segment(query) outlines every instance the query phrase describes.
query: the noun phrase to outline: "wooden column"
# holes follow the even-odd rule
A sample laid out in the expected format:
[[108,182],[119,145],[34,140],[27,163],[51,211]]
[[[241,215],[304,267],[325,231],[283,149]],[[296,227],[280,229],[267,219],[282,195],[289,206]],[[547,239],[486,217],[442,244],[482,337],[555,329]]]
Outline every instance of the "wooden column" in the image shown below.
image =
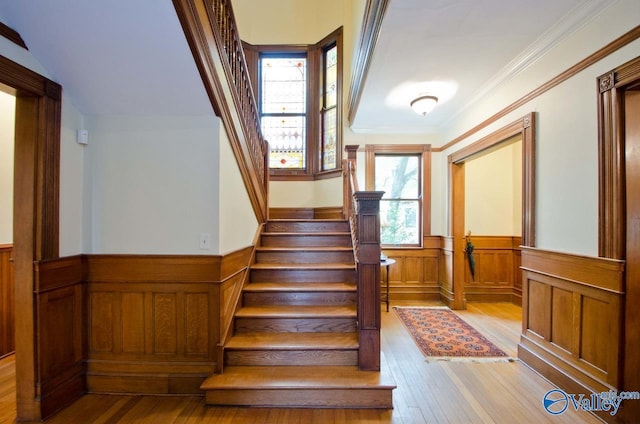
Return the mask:
[[357,219],[357,227],[358,241],[357,248],[358,262],[357,266],[359,351],[359,369],[378,371],[380,367],[380,330],[381,324],[380,291],[380,200],[384,192],[374,191],[372,192],[357,192],[353,194]]

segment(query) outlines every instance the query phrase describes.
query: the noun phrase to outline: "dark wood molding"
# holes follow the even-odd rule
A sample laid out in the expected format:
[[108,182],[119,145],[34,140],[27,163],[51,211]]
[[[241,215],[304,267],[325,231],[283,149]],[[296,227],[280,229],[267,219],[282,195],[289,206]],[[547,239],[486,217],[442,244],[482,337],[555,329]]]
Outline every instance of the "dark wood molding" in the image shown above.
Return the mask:
[[526,246],[535,246],[535,154],[536,115],[534,111],[499,129],[468,146],[448,155],[449,164],[460,164],[473,155],[483,151],[520,134],[522,141],[522,218],[522,243]]
[[355,57],[351,75],[350,90],[348,101],[348,118],[349,126],[352,125],[359,105],[362,93],[381,27],[386,11],[389,0],[368,0],[366,4],[361,29],[360,38],[357,46],[355,50]]
[[0,23],[0,35],[17,45],[27,50],[28,49],[24,41],[18,32],[1,22]]
[[617,259],[623,259],[625,255],[626,232],[625,227],[625,175],[624,171],[625,153],[625,146],[623,122],[623,113],[624,91],[629,87],[640,81],[640,58],[636,58],[603,75],[598,78],[598,101],[599,197],[599,256]]
[[444,151],[452,147],[495,122],[499,119],[514,111],[572,77],[618,50],[634,41],[640,37],[640,26],[637,26],[598,50],[592,54],[525,95],[474,127],[440,147],[434,148],[434,152],[439,152]]
[[[62,405],[46,392],[48,386],[40,386],[41,368],[46,360],[36,345],[36,335],[41,329],[37,320],[34,269],[34,262],[58,257],[59,244],[59,194],[61,111],[61,89],[60,85],[0,55],[0,83],[11,88],[16,97],[15,134],[14,217],[21,217],[14,220],[14,273],[16,281],[21,281],[15,288],[15,302],[22,306],[16,309],[15,318],[16,338],[16,375],[17,415],[20,420],[40,420],[52,411],[50,405]],[[40,387],[40,393],[36,393],[36,387]],[[77,389],[77,382],[71,385]]]

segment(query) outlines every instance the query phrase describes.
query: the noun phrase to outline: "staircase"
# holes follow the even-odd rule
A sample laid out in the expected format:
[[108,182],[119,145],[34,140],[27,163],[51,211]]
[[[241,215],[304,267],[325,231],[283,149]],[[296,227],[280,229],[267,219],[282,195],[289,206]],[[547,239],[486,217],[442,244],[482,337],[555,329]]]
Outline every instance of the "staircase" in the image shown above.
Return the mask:
[[257,250],[255,263],[251,268],[250,281],[243,290],[242,305],[236,312],[234,318],[234,334],[224,346],[224,373],[210,376],[202,385],[208,404],[277,407],[342,408],[392,408],[391,392],[395,386],[382,359],[380,372],[360,371],[358,367],[358,345],[356,295],[356,270],[348,222],[343,220],[272,220],[267,222]]

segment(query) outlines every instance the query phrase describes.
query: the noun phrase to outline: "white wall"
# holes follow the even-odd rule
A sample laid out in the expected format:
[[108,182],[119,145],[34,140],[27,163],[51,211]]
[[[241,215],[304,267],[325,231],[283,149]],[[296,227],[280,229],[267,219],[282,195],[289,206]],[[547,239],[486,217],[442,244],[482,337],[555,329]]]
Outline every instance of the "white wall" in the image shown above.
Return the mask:
[[[640,39],[630,44],[597,63],[474,135],[436,157],[442,171],[434,179],[433,204],[446,206],[446,159],[448,155],[532,111],[537,112],[536,157],[536,244],[539,248],[589,255],[597,255],[598,201],[597,114],[596,77],[640,55]],[[460,116],[456,117],[444,131],[443,143],[451,140],[593,53],[637,25],[640,20],[640,3],[636,0],[619,0],[524,71],[498,88]],[[434,226],[434,232],[446,235],[446,212]]]
[[13,171],[15,120],[15,97],[0,90],[0,244],[13,243]]
[[218,251],[222,254],[228,253],[253,244],[254,238],[259,225],[245,187],[226,133],[221,125],[220,132],[220,148],[218,173],[219,189],[219,202],[220,208],[219,227],[220,231]]
[[520,178],[522,168],[517,151],[521,152],[522,144],[520,140],[506,143],[472,157],[465,161],[465,235],[469,230],[474,235],[494,235],[517,236],[521,235],[521,205],[522,200]]
[[[217,165],[219,161],[219,120],[212,116],[208,117],[92,117],[87,120],[90,137],[88,165],[91,169],[92,239],[91,253],[195,254],[217,254],[219,244],[219,185]],[[211,249],[203,250],[199,247],[200,233],[211,234]]]

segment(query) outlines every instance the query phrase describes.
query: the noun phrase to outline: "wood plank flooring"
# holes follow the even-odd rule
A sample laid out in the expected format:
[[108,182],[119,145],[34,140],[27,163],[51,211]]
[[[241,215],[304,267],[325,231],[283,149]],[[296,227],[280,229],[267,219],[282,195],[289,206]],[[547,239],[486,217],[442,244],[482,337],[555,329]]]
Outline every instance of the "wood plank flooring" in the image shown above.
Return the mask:
[[[195,423],[323,423],[396,423],[409,424],[434,423],[600,423],[598,419],[587,413],[578,414],[569,409],[562,415],[552,416],[543,411],[542,402],[543,395],[554,386],[522,363],[425,362],[424,358],[393,310],[387,313],[383,310],[382,349],[398,386],[393,395],[394,410],[302,409],[216,407],[205,406],[203,396],[139,396],[87,395],[45,422],[54,424],[89,423],[113,424],[118,423],[180,424]],[[520,331],[521,308],[507,303],[469,303],[467,311],[458,311],[459,315],[507,353],[515,358]],[[10,357],[0,361],[0,423],[11,423],[15,418],[15,374],[14,359]]]

